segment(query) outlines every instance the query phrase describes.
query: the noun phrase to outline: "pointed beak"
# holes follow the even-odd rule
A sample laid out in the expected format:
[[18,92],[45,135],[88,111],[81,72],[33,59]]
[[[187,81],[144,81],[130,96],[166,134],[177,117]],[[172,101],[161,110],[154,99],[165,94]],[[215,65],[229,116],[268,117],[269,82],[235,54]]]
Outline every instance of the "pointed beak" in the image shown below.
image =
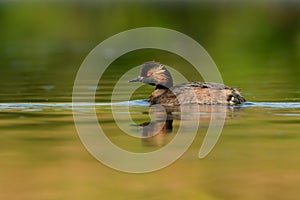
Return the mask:
[[139,82],[144,78],[142,77],[138,76],[140,77],[135,78],[131,80],[128,81],[130,82]]

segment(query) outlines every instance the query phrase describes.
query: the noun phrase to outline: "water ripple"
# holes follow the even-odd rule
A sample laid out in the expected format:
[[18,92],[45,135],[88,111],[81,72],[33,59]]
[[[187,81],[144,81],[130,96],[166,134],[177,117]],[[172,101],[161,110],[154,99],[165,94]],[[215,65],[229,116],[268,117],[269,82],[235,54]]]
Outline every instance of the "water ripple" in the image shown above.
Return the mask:
[[[0,111],[12,111],[16,110],[37,111],[41,111],[44,109],[49,109],[53,108],[58,109],[63,109],[70,110],[74,107],[79,107],[77,108],[84,107],[91,107],[96,106],[94,107],[115,106],[133,106],[131,107],[139,106],[146,107],[150,105],[146,100],[131,100],[133,101],[128,101],[112,103],[97,103],[93,104],[89,103],[78,103],[74,104],[70,103],[1,103],[0,106]],[[291,109],[300,108],[300,103],[290,102],[245,102],[245,103],[236,107],[245,108],[251,107],[270,108],[280,108]]]
[[270,108],[289,108],[287,109],[296,108],[300,108],[300,103],[294,102],[246,102],[240,106],[239,107],[245,108],[249,107],[253,107]]

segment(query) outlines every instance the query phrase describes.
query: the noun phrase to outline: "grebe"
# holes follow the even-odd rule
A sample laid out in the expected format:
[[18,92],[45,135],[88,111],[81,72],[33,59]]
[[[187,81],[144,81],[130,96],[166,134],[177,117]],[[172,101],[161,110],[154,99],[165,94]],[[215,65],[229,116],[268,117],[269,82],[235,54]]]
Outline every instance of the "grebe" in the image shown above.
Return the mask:
[[216,105],[218,104],[225,105],[236,105],[241,104],[246,101],[244,97],[241,94],[238,89],[227,86],[223,84],[210,82],[189,82],[180,84],[173,86],[173,80],[170,73],[164,65],[153,61],[143,63],[140,75],[136,78],[129,81],[130,82],[141,82],[147,84],[156,86],[155,90],[153,91],[148,100],[151,105],[156,104],[160,104],[164,106],[178,106],[184,104]]

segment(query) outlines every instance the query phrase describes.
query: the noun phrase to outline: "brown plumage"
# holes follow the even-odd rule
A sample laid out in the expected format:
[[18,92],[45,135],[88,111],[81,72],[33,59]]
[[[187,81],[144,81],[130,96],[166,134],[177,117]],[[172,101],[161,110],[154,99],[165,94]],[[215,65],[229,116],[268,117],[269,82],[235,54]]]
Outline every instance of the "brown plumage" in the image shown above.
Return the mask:
[[137,82],[137,81],[156,86],[155,90],[153,91],[148,100],[151,105],[156,104],[160,104],[166,106],[176,106],[186,104],[199,104],[214,105],[218,104],[227,105],[234,105],[241,104],[246,101],[240,93],[238,89],[227,86],[222,84],[209,82],[192,82],[184,83],[174,86],[173,85],[173,81],[171,75],[164,65],[156,62],[151,61],[143,64],[140,76],[130,81],[131,82]]

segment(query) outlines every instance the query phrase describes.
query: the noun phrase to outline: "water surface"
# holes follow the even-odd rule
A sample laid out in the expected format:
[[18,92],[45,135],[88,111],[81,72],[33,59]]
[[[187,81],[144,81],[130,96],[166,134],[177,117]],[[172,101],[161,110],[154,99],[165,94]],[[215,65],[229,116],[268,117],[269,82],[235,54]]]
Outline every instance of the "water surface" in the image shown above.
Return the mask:
[[[300,180],[300,92],[299,87],[300,15],[298,3],[275,1],[241,3],[202,3],[202,1],[176,1],[171,4],[167,1],[83,1],[0,1],[0,56],[1,60],[0,75],[0,199],[20,200],[63,199],[186,199],[221,200],[298,200]],[[147,61],[154,60],[170,66],[182,73],[190,81],[204,81],[201,77],[186,60],[169,52],[151,49],[146,49],[130,52],[114,61],[105,72],[97,85],[86,89],[96,92],[95,107],[99,123],[110,140],[121,148],[137,153],[155,151],[172,141],[182,121],[200,123],[195,140],[187,151],[173,164],[159,171],[138,175],[119,172],[100,163],[85,149],[76,131],[72,113],[72,98],[73,84],[79,67],[89,52],[102,41],[113,35],[125,30],[145,26],[170,28],[181,32],[193,38],[205,48],[216,63],[225,84],[240,88],[248,102],[239,107],[204,107],[200,110],[185,113],[184,118],[180,118],[180,111],[174,111],[168,120],[172,120],[172,132],[169,125],[154,137],[140,139],[129,136],[118,127],[112,115],[111,104],[111,94],[118,79],[130,69]],[[127,90],[118,95],[121,100],[114,103],[119,118],[127,121],[128,112],[133,120],[127,126],[133,134],[148,136],[156,126],[141,132],[141,125],[146,125],[150,120],[148,104],[142,99],[146,99],[154,88],[150,86],[142,86],[128,99],[122,99]],[[212,112],[217,114],[226,112],[226,119],[223,130],[215,146],[208,156],[203,159],[198,158],[199,150],[204,141]],[[88,104],[74,105],[75,111],[91,113],[94,105]]]
[[[221,135],[215,147],[205,159],[198,159],[198,152],[207,130],[209,119],[210,111],[195,112],[195,116],[201,116],[200,126],[196,137],[191,147],[180,159],[170,166],[157,172],[137,176],[116,171],[105,166],[91,156],[80,141],[74,126],[71,103],[0,103],[1,150],[1,168],[3,172],[1,179],[2,197],[16,199],[49,198],[57,199],[64,198],[80,199],[82,195],[90,197],[120,198],[124,195],[133,197],[142,196],[146,194],[151,195],[151,191],[161,190],[161,196],[178,198],[178,195],[210,199],[217,195],[232,199],[275,199],[279,196],[287,196],[291,199],[298,199],[298,185],[300,178],[298,171],[300,166],[299,148],[300,144],[300,104],[285,102],[249,102],[237,108],[228,108],[225,125]],[[129,151],[141,153],[154,151],[169,143],[176,134],[180,120],[175,118],[173,122],[173,131],[146,139],[139,139],[130,137],[121,131],[116,125],[111,113],[110,103],[97,103],[95,107],[99,117],[99,123],[112,142]],[[132,125],[132,131],[142,135],[141,130],[138,125],[149,121],[149,109],[146,101],[132,101],[130,102],[121,102],[117,105],[121,110],[129,104],[132,118],[137,123]],[[74,107],[88,112],[93,105],[83,104]],[[186,191],[183,195],[180,191]]]

